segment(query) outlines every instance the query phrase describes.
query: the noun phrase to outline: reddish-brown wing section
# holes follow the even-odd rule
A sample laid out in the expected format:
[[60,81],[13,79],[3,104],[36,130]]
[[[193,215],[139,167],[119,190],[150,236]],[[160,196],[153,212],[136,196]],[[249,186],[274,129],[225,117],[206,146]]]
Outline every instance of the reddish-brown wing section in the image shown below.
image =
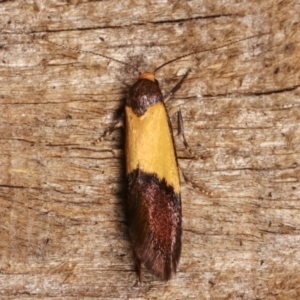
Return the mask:
[[176,270],[179,260],[181,251],[181,235],[182,231],[181,224],[181,208],[180,195],[175,193],[173,188],[167,184],[164,180],[160,181],[154,174],[148,174],[138,169],[127,176],[128,182],[128,198],[129,220],[129,230],[132,241],[134,254],[136,258],[138,267],[140,273],[140,264],[144,263],[146,267],[159,277],[165,280],[170,279],[172,275]]

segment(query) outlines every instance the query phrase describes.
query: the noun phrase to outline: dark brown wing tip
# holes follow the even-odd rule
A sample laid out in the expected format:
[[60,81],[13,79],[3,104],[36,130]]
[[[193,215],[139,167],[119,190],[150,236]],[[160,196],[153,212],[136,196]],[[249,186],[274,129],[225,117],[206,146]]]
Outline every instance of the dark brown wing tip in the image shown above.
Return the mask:
[[166,281],[170,280],[176,273],[178,262],[179,262],[180,252],[171,253],[166,255],[162,253],[158,253],[154,251],[150,248],[146,255],[143,257],[142,261],[144,261],[145,266],[149,271],[160,279]]
[[180,246],[171,254],[165,254],[160,252],[153,249],[153,243],[148,241],[144,244],[149,246],[142,249],[135,249],[134,253],[137,272],[138,277],[140,282],[142,281],[142,268],[141,266],[143,263],[147,270],[148,270],[157,277],[161,280],[167,281],[171,279],[176,272],[177,266],[179,261],[180,253]]

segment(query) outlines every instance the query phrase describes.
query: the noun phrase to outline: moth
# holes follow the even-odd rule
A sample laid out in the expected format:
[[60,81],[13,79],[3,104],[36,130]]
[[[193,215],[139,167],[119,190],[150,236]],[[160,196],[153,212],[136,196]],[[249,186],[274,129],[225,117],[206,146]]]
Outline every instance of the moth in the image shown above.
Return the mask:
[[[180,183],[178,164],[174,143],[173,133],[161,90],[158,82],[155,78],[155,72],[167,65],[185,57],[222,48],[238,42],[257,37],[254,35],[213,48],[191,52],[168,61],[150,72],[141,72],[135,84],[130,88],[125,107],[125,129],[126,133],[125,144],[128,216],[129,232],[139,277],[141,281],[141,269],[143,265],[162,280],[169,280],[176,272],[180,259],[182,243],[182,217]],[[100,56],[128,66],[125,62],[97,53],[69,48],[69,49]],[[176,87],[172,90],[171,95],[178,89],[188,74],[188,71]],[[49,41],[48,42],[68,49],[68,47]]]

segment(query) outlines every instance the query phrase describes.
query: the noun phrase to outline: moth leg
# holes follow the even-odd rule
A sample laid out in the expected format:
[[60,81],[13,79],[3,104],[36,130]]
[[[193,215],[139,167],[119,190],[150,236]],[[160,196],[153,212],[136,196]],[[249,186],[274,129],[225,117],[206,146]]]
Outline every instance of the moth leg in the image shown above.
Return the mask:
[[[194,153],[188,144],[185,138],[183,126],[183,121],[181,111],[180,109],[178,112],[178,136],[181,136],[183,143],[185,147],[188,151],[192,158],[197,159],[200,157]],[[179,168],[181,172],[182,177],[187,184],[193,188],[204,194],[208,196],[212,196],[214,194],[204,188],[197,185],[187,177],[185,173]]]
[[[189,153],[191,157],[197,159],[198,157],[191,149],[186,140],[184,133],[182,114],[180,109],[177,105],[176,107],[171,108],[168,113],[170,119],[174,114],[178,113],[177,114],[178,130],[178,131],[176,136],[180,137],[182,140],[183,144]],[[186,73],[184,75],[180,80],[166,96],[164,99],[164,103],[166,103],[180,88],[190,72],[189,68]]]
[[[170,112],[174,114],[177,113],[178,119],[178,131],[177,136],[181,137],[183,144],[191,156],[191,158],[197,159],[200,157],[194,153],[189,145],[186,140],[184,133],[183,121],[181,112],[180,108],[176,107],[177,111]],[[211,196],[213,195],[213,193],[201,187],[200,187],[191,181],[186,175],[180,167],[179,168],[179,169],[181,173],[181,177],[184,179],[185,183],[202,193],[206,195]],[[171,109],[174,110],[174,109],[175,108]]]
[[191,187],[196,190],[208,196],[212,196],[214,195],[213,192],[207,190],[207,189],[200,186],[196,184],[186,176],[186,175],[181,168],[179,168],[181,176],[179,177],[183,178],[184,182]]
[[189,153],[191,157],[192,158],[196,159],[200,158],[193,152],[191,148],[187,142],[186,138],[185,138],[183,122],[182,115],[180,108],[179,109],[177,113],[178,123],[178,129],[177,136],[181,138],[184,146]]
[[185,138],[183,122],[181,110],[179,106],[175,106],[177,107],[173,107],[168,113],[170,118],[177,114],[177,121],[178,127],[176,136],[177,136],[181,139],[184,146],[189,153],[190,157],[196,159],[200,158],[193,152],[191,148],[187,142],[186,138]]
[[163,101],[164,101],[165,104],[181,87],[183,83],[187,77],[190,72],[190,70],[188,70],[181,79],[174,87],[165,97]]
[[[178,131],[177,135],[181,137],[184,145],[185,147],[188,151],[192,158],[197,159],[200,157],[194,153],[191,148],[188,144],[185,137],[184,133],[183,122],[181,111],[180,108],[177,113],[178,115]],[[204,194],[208,196],[212,196],[213,194],[212,192],[208,191],[204,188],[201,187],[197,185],[189,179],[183,171],[179,168],[181,172],[182,177],[187,184],[193,188]]]
[[[184,130],[182,114],[179,106],[175,106],[168,113],[170,118],[176,114],[177,112],[178,131],[176,136],[179,136],[182,140],[183,144],[189,153],[192,158],[197,159],[200,157],[194,153],[188,143],[185,137]],[[186,184],[187,184],[193,188],[204,194],[208,196],[212,196],[214,194],[213,193],[201,187],[200,187],[191,181],[182,170],[179,166],[181,177],[182,178],[183,178]],[[188,70],[178,83],[175,86],[168,94],[164,100],[165,103],[180,89],[184,81],[187,77],[190,71],[191,70]]]
[[95,145],[102,141],[108,136],[110,136],[113,132],[119,128],[123,128],[124,126],[124,113],[122,113],[122,115],[114,125],[104,131],[104,132],[99,138],[92,142],[92,145]]

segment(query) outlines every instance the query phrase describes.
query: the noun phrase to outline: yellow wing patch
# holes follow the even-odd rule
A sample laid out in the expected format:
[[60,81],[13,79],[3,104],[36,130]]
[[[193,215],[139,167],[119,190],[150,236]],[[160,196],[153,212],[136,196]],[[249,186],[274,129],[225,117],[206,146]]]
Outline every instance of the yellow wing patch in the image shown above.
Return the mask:
[[175,192],[179,194],[180,192],[179,176],[175,153],[174,152],[173,140],[171,134],[168,123],[168,117],[164,106],[161,102],[148,108],[145,114],[138,118],[129,106],[125,108],[126,115],[126,170],[128,174],[138,168],[148,173],[155,173],[160,180],[165,179],[167,184],[173,187]]

